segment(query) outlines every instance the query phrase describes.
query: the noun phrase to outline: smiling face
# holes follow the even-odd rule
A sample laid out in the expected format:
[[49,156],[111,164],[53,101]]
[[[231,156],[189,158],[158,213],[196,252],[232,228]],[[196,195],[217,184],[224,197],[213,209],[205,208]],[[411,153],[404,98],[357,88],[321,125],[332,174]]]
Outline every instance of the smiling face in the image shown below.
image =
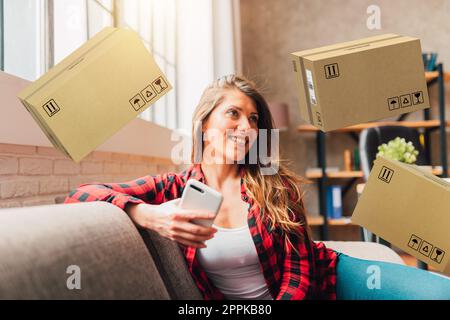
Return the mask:
[[209,159],[213,158],[216,163],[234,163],[243,159],[255,142],[258,134],[258,124],[259,116],[256,105],[252,99],[237,89],[224,89],[224,93],[220,103],[213,109],[203,124],[202,129],[205,135],[204,152],[209,154]]

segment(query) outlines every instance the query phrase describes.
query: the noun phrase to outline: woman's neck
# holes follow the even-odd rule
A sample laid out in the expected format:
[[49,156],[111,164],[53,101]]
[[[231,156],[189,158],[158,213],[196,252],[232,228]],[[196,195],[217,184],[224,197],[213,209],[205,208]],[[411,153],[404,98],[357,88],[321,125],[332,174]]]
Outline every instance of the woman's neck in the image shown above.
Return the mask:
[[239,166],[236,164],[210,164],[202,162],[201,165],[202,170],[208,185],[217,190],[221,190],[223,185],[231,181],[229,180],[234,180],[239,177]]

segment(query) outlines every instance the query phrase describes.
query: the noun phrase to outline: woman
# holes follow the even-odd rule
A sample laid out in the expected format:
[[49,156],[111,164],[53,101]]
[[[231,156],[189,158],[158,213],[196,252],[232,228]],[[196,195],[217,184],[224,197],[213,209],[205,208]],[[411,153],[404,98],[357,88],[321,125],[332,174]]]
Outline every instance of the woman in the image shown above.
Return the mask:
[[[350,258],[325,247],[323,243],[312,242],[299,187],[302,180],[280,163],[275,155],[270,155],[271,163],[263,165],[260,149],[271,150],[271,132],[273,121],[266,102],[251,82],[241,77],[230,75],[219,79],[206,89],[194,114],[192,164],[189,168],[181,173],[168,173],[155,176],[147,176],[126,183],[86,184],[71,192],[64,202],[95,201],[107,201],[126,211],[137,226],[154,230],[163,236],[178,242],[183,251],[190,272],[205,299],[336,299],[336,277],[338,258],[345,273]],[[187,179],[196,179],[219,191],[225,198],[212,227],[200,226],[189,222],[194,219],[212,219],[213,213],[181,210],[177,205]],[[266,140],[256,139],[265,129],[268,135]],[[252,161],[251,156],[256,149],[257,158]],[[264,174],[266,168],[272,168],[271,174]]]

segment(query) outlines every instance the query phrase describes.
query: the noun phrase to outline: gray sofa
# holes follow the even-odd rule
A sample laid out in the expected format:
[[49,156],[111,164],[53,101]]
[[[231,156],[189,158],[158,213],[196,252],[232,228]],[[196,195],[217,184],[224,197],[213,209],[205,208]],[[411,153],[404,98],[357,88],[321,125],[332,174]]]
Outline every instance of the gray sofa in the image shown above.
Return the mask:
[[[151,231],[137,229],[125,212],[110,203],[102,202],[86,202],[88,203],[65,204],[19,208],[4,209],[0,210],[0,299],[199,299],[203,298],[194,283],[185,263],[184,258],[177,244]],[[380,244],[359,242],[324,242],[329,247],[358,258],[403,263],[402,259],[392,250]],[[78,277],[81,288],[73,289],[74,277]]]

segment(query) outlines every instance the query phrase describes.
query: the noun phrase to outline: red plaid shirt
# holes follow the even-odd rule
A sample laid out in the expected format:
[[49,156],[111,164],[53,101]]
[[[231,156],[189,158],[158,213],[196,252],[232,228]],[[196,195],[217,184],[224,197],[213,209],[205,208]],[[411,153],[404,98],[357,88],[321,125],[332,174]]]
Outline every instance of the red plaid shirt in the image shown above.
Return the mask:
[[[332,250],[325,247],[323,243],[314,243],[304,231],[304,241],[299,241],[298,236],[293,234],[288,237],[298,251],[299,255],[291,248],[285,246],[279,228],[270,230],[270,225],[262,221],[259,207],[247,196],[243,175],[241,170],[241,199],[249,204],[248,219],[248,224],[257,252],[263,274],[272,297],[277,300],[326,299],[336,299],[336,274],[337,254]],[[65,201],[67,203],[86,201],[106,201],[124,209],[127,203],[141,203],[160,204],[181,197],[186,181],[192,178],[205,183],[204,177],[200,165],[193,165],[189,169],[178,174],[170,173],[153,176],[149,175],[126,183],[84,184],[71,191]],[[180,244],[190,272],[205,300],[218,299],[225,299],[224,295],[210,280],[196,258],[196,248]]]

